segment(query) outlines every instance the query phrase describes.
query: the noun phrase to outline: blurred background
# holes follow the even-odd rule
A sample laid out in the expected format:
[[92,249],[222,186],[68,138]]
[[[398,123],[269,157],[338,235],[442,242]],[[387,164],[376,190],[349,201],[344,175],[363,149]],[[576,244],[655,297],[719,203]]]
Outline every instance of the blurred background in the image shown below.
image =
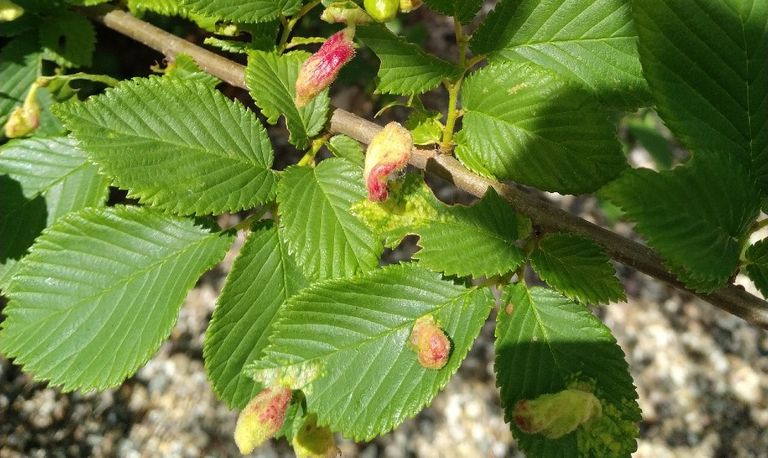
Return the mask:
[[[643,415],[636,457],[768,457],[768,334],[712,306],[619,265],[616,269],[627,291],[628,302],[611,304],[594,310],[613,331],[628,360],[638,391]],[[101,393],[64,393],[33,381],[7,360],[0,358],[0,458],[65,456],[186,457],[239,455],[232,439],[237,414],[216,399],[206,378],[201,354],[204,334],[226,275],[243,241],[242,233],[223,263],[204,276],[189,294],[171,336],[144,368],[118,388]],[[456,376],[428,408],[390,434],[369,443],[353,443],[338,437],[343,456],[378,457],[522,457],[503,418],[493,374],[493,321],[489,322]],[[664,169],[686,160],[687,154],[671,138],[652,109],[630,114],[614,113],[619,135],[632,166]],[[364,51],[345,68],[332,91],[334,104],[368,119],[397,98],[370,94],[375,86],[376,57]],[[152,65],[164,63],[160,55],[120,35],[99,26],[99,44],[91,73],[105,73],[120,78],[150,74]],[[396,23],[411,41],[444,58],[453,59],[456,53],[452,21],[422,8]],[[620,221],[620,211],[596,198],[546,194],[546,198],[579,215],[633,238],[631,227]],[[146,14],[145,19],[199,44],[206,36],[186,20]],[[296,161],[301,155],[287,144],[285,130],[279,125],[269,129],[278,155],[277,169]],[[438,197],[447,202],[471,203],[472,199],[436,179],[430,183]],[[272,442],[255,451],[254,457],[293,456],[285,442]],[[317,13],[304,20],[305,33],[328,36],[334,28],[317,20]],[[427,109],[445,110],[447,97],[440,88],[422,98]],[[406,118],[407,110],[394,106],[379,117],[379,123]],[[389,256],[389,260],[405,259],[415,248],[411,239]],[[224,93],[253,106],[246,92],[223,86]],[[244,215],[221,216],[220,223],[230,227]],[[754,294],[760,293],[741,275],[736,280]],[[124,193],[115,190],[110,198],[114,202],[124,201]],[[93,89],[86,85],[81,89],[84,95]],[[227,55],[242,62],[242,55]]]

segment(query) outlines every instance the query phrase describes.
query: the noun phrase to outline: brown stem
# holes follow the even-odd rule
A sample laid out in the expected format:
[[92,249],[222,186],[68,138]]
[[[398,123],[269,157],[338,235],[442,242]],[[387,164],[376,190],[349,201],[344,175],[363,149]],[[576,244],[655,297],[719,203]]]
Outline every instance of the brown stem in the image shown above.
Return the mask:
[[[492,187],[517,211],[527,216],[544,230],[567,232],[582,236],[600,244],[613,259],[698,297],[755,325],[768,329],[768,303],[745,291],[742,287],[730,284],[714,292],[707,294],[692,291],[679,282],[664,266],[662,259],[650,248],[571,214],[515,187],[484,178],[469,171],[450,155],[437,154],[432,150],[414,149],[410,164],[445,179],[461,189],[478,197],[483,196],[488,188]],[[184,53],[193,58],[202,69],[232,85],[246,89],[243,66],[186,41],[138,19],[123,11],[102,9],[92,16],[108,27],[145,44],[171,58],[177,54]],[[336,108],[333,113],[330,122],[330,131],[347,135],[363,143],[368,143],[382,127],[344,110]]]

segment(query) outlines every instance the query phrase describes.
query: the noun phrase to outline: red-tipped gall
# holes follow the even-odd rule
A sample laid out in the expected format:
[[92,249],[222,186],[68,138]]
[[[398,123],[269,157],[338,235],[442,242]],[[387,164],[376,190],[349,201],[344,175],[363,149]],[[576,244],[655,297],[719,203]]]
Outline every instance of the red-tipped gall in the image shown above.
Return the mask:
[[354,57],[355,51],[352,40],[353,29],[348,28],[333,35],[325,41],[319,50],[307,59],[300,68],[295,88],[295,98],[296,106],[300,108],[305,106],[334,81],[343,66]]
[[397,122],[390,122],[371,141],[366,152],[364,174],[364,179],[368,193],[369,200],[377,202],[386,200],[388,196],[387,182],[390,175],[404,168],[410,158],[413,142],[410,132]]
[[240,414],[237,421],[234,436],[235,441],[241,453],[246,454],[250,453],[257,447],[276,434],[282,426],[293,393],[289,388],[281,387],[267,387],[254,397]]

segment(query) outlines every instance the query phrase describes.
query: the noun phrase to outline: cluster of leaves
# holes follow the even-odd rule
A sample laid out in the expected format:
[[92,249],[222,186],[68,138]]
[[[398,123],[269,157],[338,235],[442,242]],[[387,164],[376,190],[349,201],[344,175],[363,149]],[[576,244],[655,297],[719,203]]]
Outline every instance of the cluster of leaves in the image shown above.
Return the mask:
[[[496,303],[496,378],[512,432],[532,456],[627,456],[634,450],[640,413],[624,356],[608,329],[587,308],[625,297],[606,254],[592,241],[567,233],[538,234],[528,219],[516,213],[492,190],[472,206],[448,206],[436,199],[418,172],[391,183],[390,198],[381,204],[367,201],[362,177],[364,152],[354,139],[325,131],[331,108],[327,90],[301,109],[294,104],[295,81],[309,53],[292,49],[318,39],[290,36],[298,20],[321,2],[314,0],[128,0],[131,12],[181,16],[216,34],[205,42],[229,52],[247,53],[246,83],[257,106],[270,125],[283,118],[292,145],[308,153],[302,161],[279,172],[273,169],[274,151],[267,132],[254,113],[217,91],[218,81],[181,55],[159,75],[126,80],[82,102],[70,82],[78,77],[112,85],[107,77],[66,72],[91,65],[95,36],[89,21],[75,8],[106,2],[98,0],[70,0],[50,9],[37,0],[16,0],[26,14],[0,29],[8,39],[0,54],[0,123],[4,123],[35,81],[47,81],[37,97],[42,108],[40,126],[32,135],[0,145],[0,289],[9,300],[0,332],[0,350],[33,376],[68,390],[104,389],[118,385],[148,360],[170,333],[185,295],[201,274],[223,259],[237,232],[217,227],[212,216],[250,210],[244,245],[229,274],[205,338],[204,359],[214,390],[230,407],[241,408],[266,385],[281,384],[300,391],[282,433],[290,439],[305,415],[316,415],[318,424],[360,441],[386,433],[428,405],[457,370]],[[406,123],[418,145],[443,141],[458,112],[448,112],[446,120],[424,109],[419,96],[440,86],[461,92],[462,126],[451,146],[464,165],[477,174],[559,193],[597,193],[617,205],[686,286],[706,293],[721,287],[743,266],[764,294],[768,292],[768,243],[746,244],[768,188],[768,4],[762,1],[582,0],[502,0],[471,36],[459,39],[460,57],[456,63],[432,55],[378,23],[357,26],[356,39],[378,57],[377,92],[404,97],[411,113]],[[652,105],[694,158],[671,170],[630,169],[608,114]],[[576,385],[588,388],[601,402],[602,416],[557,439],[522,431],[511,416],[515,403]],[[447,365],[439,370],[423,368],[408,343],[410,329],[423,316],[434,316],[453,345]],[[477,0],[424,0],[428,7],[467,25],[483,3]],[[412,262],[380,267],[383,250],[397,246],[410,233],[420,237]],[[141,205],[106,205],[109,185],[124,190]],[[552,289],[528,287],[521,280],[528,264]],[[322,145],[335,157],[319,160]],[[502,292],[496,300],[488,285]],[[477,59],[466,60],[467,46]]]

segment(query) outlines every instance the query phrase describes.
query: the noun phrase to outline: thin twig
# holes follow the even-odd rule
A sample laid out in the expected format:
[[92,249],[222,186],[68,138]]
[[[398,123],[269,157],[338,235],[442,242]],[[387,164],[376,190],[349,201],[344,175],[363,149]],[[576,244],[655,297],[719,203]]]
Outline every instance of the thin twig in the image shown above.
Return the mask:
[[442,138],[440,144],[440,149],[445,153],[450,153],[453,149],[453,138],[456,121],[458,117],[458,112],[457,108],[459,93],[460,92],[463,80],[463,76],[454,81],[448,82],[445,84],[449,97],[449,101],[448,105],[445,125],[443,129]]
[[[438,154],[433,150],[414,149],[410,164],[449,181],[459,188],[475,196],[482,197],[491,186],[518,212],[527,216],[545,231],[568,232],[588,238],[601,245],[613,259],[698,297],[755,325],[768,329],[768,303],[745,291],[742,287],[730,284],[714,292],[707,294],[696,292],[687,288],[666,269],[661,258],[650,248],[571,214],[515,187],[476,175],[464,167],[450,155]],[[245,67],[204,49],[138,19],[123,11],[102,9],[93,16],[108,27],[134,39],[170,57],[183,52],[193,58],[202,69],[235,86],[247,89],[244,78]],[[337,107],[333,112],[330,122],[330,131],[347,135],[363,143],[368,143],[382,127]]]

